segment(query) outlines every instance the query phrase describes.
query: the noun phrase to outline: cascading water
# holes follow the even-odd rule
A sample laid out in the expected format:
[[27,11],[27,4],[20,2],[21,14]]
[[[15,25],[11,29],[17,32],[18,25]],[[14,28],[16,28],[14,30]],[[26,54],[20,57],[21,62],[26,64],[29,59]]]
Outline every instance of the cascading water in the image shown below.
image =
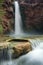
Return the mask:
[[26,37],[27,37],[37,34],[39,34],[35,31],[31,31],[28,33],[23,31],[22,20],[21,16],[20,9],[18,1],[14,1],[14,4],[13,2],[15,9],[15,23],[14,27],[15,29],[13,34],[12,32],[10,36],[17,38]]
[[[5,60],[1,61],[0,65],[12,65],[12,53],[10,47],[9,47],[7,51],[8,56],[8,60]],[[6,54],[5,56],[7,56]]]
[[18,35],[16,36],[21,35],[22,31],[22,21],[21,17],[20,10],[19,6],[18,1],[15,1],[14,5],[15,3],[15,35]]
[[43,40],[37,39],[30,39],[31,44],[32,42],[32,48],[34,49],[25,55],[21,56],[18,60],[17,64],[15,65],[43,65]]
[[11,58],[12,54],[10,50],[12,49],[9,48],[8,52],[9,56],[9,60],[8,61],[4,61],[0,62],[0,65],[43,65],[43,39],[41,40],[37,38],[38,39],[29,39],[29,40],[32,44],[32,46],[33,50],[28,53],[24,55],[19,58],[12,60],[12,56]]
[[42,45],[42,41],[41,40],[36,38],[37,39],[29,39],[30,43],[31,41],[32,47],[33,49],[37,48],[40,44],[41,43]]
[[9,61],[8,64],[9,65],[9,64],[12,65],[12,53],[10,47],[8,50]]
[[14,24],[15,29],[13,34],[10,35],[14,37],[16,38],[20,38],[19,37],[23,36],[23,32],[22,25],[22,20],[21,16],[20,9],[18,1],[14,1],[15,13],[15,26]]

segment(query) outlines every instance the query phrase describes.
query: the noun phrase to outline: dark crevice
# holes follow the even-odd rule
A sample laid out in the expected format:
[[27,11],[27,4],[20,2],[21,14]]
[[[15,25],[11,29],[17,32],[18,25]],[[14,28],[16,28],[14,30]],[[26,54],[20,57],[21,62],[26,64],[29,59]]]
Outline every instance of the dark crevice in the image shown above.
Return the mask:
[[13,39],[8,41],[9,42],[14,42],[12,41],[17,42],[28,42],[28,40],[20,39]]

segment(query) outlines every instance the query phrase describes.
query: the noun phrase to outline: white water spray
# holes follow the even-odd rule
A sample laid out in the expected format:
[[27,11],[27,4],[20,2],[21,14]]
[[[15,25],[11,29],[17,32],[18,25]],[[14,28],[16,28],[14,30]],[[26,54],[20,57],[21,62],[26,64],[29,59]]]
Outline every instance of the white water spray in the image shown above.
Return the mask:
[[31,51],[25,55],[21,56],[18,60],[17,64],[15,65],[43,65],[43,40],[37,39],[31,39],[30,41],[32,44],[33,50]]
[[36,49],[23,56],[18,59],[19,60],[17,64],[18,65],[43,65],[43,49]]

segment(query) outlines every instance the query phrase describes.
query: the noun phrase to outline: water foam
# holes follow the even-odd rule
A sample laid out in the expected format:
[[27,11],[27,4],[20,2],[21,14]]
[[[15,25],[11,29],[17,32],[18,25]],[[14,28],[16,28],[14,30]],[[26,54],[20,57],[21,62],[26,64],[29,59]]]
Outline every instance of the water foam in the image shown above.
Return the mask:
[[17,65],[43,65],[43,40],[37,39],[36,40],[35,39],[33,43],[31,39],[31,41],[33,45],[32,48],[33,46],[33,50],[28,53],[25,55],[21,56],[18,60],[18,61]]

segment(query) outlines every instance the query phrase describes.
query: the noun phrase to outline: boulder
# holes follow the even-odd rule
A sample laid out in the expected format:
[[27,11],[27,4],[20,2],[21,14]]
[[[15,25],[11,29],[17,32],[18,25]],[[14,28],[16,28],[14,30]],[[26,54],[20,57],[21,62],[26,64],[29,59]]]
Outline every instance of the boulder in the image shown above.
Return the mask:
[[26,43],[20,43],[22,44],[19,43],[15,45],[12,49],[13,49],[13,52],[12,57],[15,58],[16,58],[29,52],[32,50],[32,47],[30,43],[28,42]]

